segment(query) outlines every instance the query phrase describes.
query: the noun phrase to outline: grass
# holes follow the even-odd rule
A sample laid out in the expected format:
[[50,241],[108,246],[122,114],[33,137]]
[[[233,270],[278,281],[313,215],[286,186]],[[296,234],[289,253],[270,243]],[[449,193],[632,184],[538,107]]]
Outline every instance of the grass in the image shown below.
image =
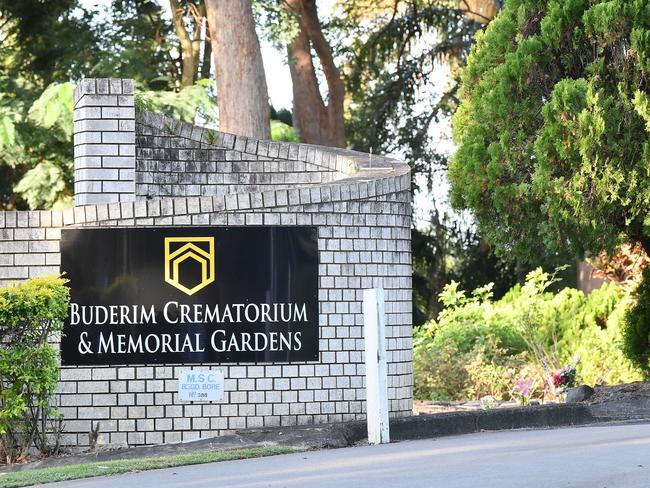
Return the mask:
[[107,461],[21,471],[4,473],[0,474],[0,488],[15,488],[37,484],[78,479],[99,476],[114,475],[137,471],[141,471],[204,463],[261,457],[296,452],[295,448],[271,447],[234,450],[192,453],[161,457]]

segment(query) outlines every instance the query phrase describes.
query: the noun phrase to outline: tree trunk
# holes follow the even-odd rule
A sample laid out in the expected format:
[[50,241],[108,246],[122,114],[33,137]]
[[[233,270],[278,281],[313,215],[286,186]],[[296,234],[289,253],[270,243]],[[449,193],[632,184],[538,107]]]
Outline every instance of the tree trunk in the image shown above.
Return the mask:
[[270,113],[267,87],[259,42],[255,29],[251,0],[206,0],[208,22],[215,63],[217,95],[219,109],[220,131],[252,137],[258,139],[270,139]]
[[198,24],[192,37],[188,34],[185,24],[184,13],[182,8],[177,0],[170,0],[170,5],[172,13],[172,21],[176,33],[180,41],[182,65],[181,78],[181,88],[193,85],[197,78],[199,63],[200,35],[200,27]]
[[459,8],[464,11],[467,18],[476,22],[483,24],[487,24],[495,17],[498,12],[498,6],[495,0],[459,0]]
[[[300,31],[288,47],[289,63],[292,80],[294,108],[293,118],[295,128],[303,142],[338,147],[343,147],[345,142],[344,125],[344,85],[339,71],[334,62],[330,46],[323,35],[318,17],[315,0],[287,0],[288,7],[299,16]],[[320,91],[311,52],[312,47],[317,54],[326,79],[328,90],[328,100],[326,105]]]
[[[211,66],[212,50],[210,42],[209,27],[207,24],[207,17],[205,3],[202,3],[197,10],[202,19],[203,23],[198,30],[198,34],[199,44],[197,48],[197,67],[199,63],[198,58],[200,54],[201,43],[203,46],[203,52],[201,58],[199,71],[197,74],[197,79],[209,79]],[[205,38],[201,41],[201,37]]]
[[204,42],[204,46],[203,57],[201,67],[200,78],[205,79],[210,79],[210,74],[212,55],[212,49],[209,37],[209,33],[206,29],[206,38]]

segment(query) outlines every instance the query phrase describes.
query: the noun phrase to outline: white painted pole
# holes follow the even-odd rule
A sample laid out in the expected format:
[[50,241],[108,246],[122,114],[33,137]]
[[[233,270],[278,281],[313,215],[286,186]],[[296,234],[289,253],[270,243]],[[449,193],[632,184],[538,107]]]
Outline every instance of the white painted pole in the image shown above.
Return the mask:
[[385,333],[384,289],[364,289],[363,311],[364,315],[365,361],[366,388],[368,439],[369,444],[390,443],[389,430],[387,373]]

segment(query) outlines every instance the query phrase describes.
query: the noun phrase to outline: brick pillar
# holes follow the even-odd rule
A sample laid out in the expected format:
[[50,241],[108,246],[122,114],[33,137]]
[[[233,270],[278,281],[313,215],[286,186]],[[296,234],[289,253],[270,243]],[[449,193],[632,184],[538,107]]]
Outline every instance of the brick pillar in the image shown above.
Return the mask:
[[74,97],[74,156],[75,206],[124,201],[131,201],[135,199],[135,110],[132,79],[84,79],[77,86]]

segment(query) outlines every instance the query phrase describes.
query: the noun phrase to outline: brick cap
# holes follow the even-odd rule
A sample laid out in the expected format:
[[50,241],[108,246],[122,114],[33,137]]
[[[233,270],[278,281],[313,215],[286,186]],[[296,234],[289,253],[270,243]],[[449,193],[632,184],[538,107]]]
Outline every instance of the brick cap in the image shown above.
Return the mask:
[[86,78],[78,81],[74,94],[74,101],[75,105],[85,95],[134,95],[134,81],[131,79],[109,78]]

